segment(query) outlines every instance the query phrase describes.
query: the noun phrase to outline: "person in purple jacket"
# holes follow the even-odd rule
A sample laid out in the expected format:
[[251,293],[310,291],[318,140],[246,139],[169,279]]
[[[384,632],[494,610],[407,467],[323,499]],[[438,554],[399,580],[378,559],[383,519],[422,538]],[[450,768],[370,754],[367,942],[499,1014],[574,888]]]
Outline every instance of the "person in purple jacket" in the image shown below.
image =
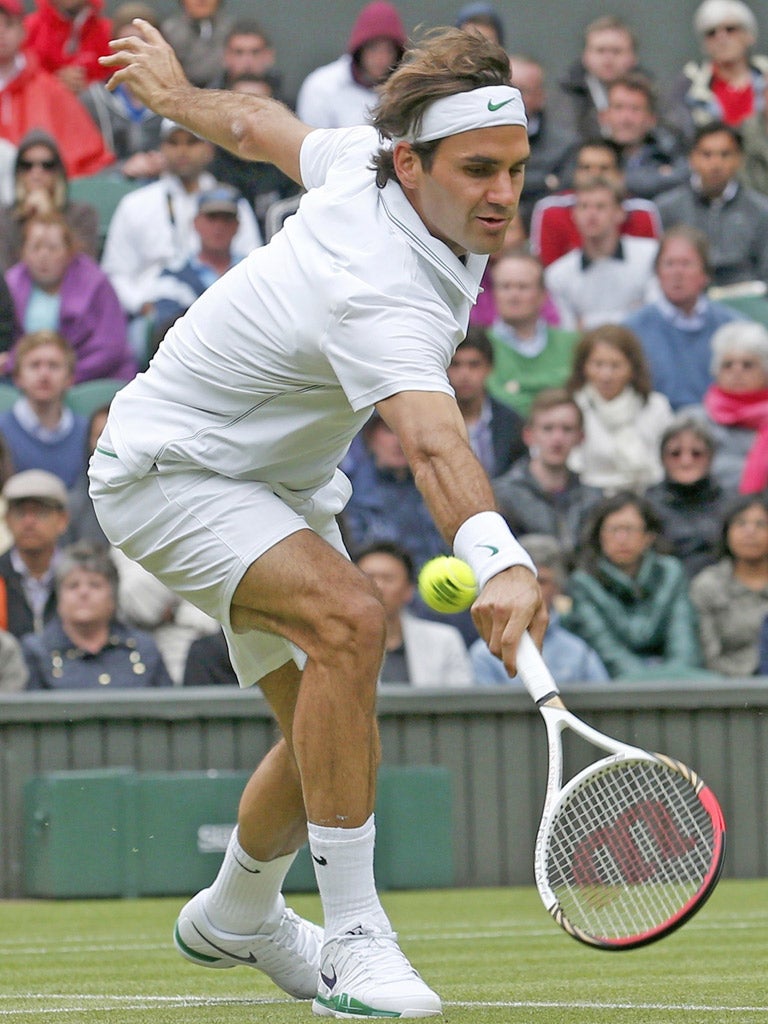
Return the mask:
[[[7,271],[6,279],[13,299],[18,333],[26,334],[39,330],[55,330],[71,344],[76,356],[73,383],[102,378],[129,380],[136,374],[137,366],[127,340],[125,316],[109,280],[94,260],[77,251],[71,230],[61,215],[51,213],[32,218],[25,227],[21,261]],[[8,374],[14,357],[11,352],[4,368]]]

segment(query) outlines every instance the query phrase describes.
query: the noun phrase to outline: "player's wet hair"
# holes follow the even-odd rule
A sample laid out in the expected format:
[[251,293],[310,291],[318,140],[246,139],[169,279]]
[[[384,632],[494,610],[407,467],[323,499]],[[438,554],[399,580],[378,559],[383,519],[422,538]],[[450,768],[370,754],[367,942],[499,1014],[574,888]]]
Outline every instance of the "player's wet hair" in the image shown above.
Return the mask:
[[[379,102],[373,113],[373,123],[386,143],[377,151],[373,162],[378,187],[383,187],[388,180],[397,180],[390,141],[418,130],[425,111],[435,100],[488,86],[510,84],[509,58],[504,50],[484,37],[456,29],[435,29],[425,35],[422,41],[407,50],[399,67],[381,87]],[[435,152],[441,140],[416,144],[412,146],[426,170],[430,169]]]

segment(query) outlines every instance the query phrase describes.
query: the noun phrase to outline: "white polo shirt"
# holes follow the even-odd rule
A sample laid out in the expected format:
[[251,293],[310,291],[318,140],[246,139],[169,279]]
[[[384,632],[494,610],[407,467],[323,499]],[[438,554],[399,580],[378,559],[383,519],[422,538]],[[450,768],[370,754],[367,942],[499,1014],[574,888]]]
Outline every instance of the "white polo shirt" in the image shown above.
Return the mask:
[[303,141],[300,172],[307,191],[297,212],[267,246],[254,251],[207,290],[169,332],[148,370],[133,380],[114,400],[108,421],[108,439],[122,463],[136,476],[143,476],[156,464],[164,471],[197,466],[231,478],[259,480],[295,491],[313,491],[329,481],[350,443],[378,401],[408,389],[452,393],[446,374],[454,349],[463,338],[487,257],[470,255],[464,263],[428,231],[396,182],[378,190],[370,164],[379,139],[373,127],[314,131]]

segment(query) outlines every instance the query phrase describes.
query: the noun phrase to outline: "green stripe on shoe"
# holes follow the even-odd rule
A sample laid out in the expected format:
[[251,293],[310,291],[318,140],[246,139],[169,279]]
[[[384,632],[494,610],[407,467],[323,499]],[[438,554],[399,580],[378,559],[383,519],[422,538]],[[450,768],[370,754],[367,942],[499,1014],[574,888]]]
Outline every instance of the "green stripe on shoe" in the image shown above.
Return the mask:
[[339,1012],[361,1017],[397,1018],[401,1016],[400,1012],[392,1011],[378,1010],[363,1003],[344,993],[330,998],[317,995],[316,1001],[327,1008]]
[[178,925],[174,926],[174,942],[182,953],[191,959],[203,963],[219,963],[222,957],[214,957],[204,954],[189,947],[182,939],[179,932]]

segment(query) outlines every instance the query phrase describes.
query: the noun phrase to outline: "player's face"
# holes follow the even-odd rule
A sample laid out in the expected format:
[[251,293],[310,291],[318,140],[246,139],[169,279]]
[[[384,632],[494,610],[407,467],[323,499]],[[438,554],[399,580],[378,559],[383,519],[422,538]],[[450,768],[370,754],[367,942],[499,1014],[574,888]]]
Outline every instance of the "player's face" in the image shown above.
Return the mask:
[[657,262],[657,275],[662,292],[671,303],[687,311],[691,310],[707,286],[709,279],[699,253],[686,239],[673,237],[664,243]]
[[587,71],[604,84],[615,80],[636,66],[636,55],[631,36],[626,31],[616,28],[607,28],[591,32],[586,42],[582,57],[583,64]]
[[629,360],[622,351],[613,345],[598,340],[593,346],[584,364],[584,374],[588,383],[592,385],[603,399],[609,401],[617,397],[632,380],[632,366]]
[[572,449],[582,441],[582,430],[577,409],[569,403],[535,413],[534,421],[525,428],[523,436],[531,454],[549,468],[558,469],[564,467]]
[[379,590],[385,610],[388,615],[396,614],[409,603],[413,595],[413,587],[408,578],[407,572],[400,560],[387,553],[378,552],[364,556],[358,563],[359,568],[374,581]]
[[649,533],[642,515],[633,505],[628,505],[623,508],[609,514],[605,518],[600,529],[600,543],[605,557],[623,571],[631,575],[637,570],[644,554],[653,541],[653,534]]
[[71,383],[71,374],[64,354],[56,345],[46,344],[35,348],[25,355],[16,369],[14,380],[16,385],[32,403],[50,402],[60,399]]
[[738,146],[727,132],[715,132],[702,138],[690,153],[689,162],[691,169],[699,176],[703,193],[707,196],[716,197],[721,194],[730,180],[736,176],[741,164],[741,153]]
[[662,452],[662,461],[667,477],[676,483],[691,485],[704,478],[710,471],[713,453],[694,431],[684,430],[668,439]]
[[469,347],[461,349],[455,353],[448,369],[448,378],[459,403],[473,401],[481,397],[484,393],[486,381],[492,368],[481,353],[476,349]]
[[436,150],[430,171],[426,171],[416,157],[412,188],[406,188],[406,193],[430,232],[459,256],[467,253],[488,254],[498,251],[503,245],[507,229],[516,212],[524,181],[524,166],[530,152],[526,130],[521,126],[512,125],[471,130],[442,140]]
[[70,624],[82,627],[98,624],[107,625],[114,614],[115,606],[112,588],[109,582],[102,574],[78,567],[71,570],[61,582],[57,590],[58,600],[58,611],[64,625]]
[[639,145],[655,125],[656,119],[648,105],[648,101],[642,91],[627,88],[622,85],[615,85],[610,92],[608,105],[601,118],[603,125],[608,128],[611,138],[620,145]]

